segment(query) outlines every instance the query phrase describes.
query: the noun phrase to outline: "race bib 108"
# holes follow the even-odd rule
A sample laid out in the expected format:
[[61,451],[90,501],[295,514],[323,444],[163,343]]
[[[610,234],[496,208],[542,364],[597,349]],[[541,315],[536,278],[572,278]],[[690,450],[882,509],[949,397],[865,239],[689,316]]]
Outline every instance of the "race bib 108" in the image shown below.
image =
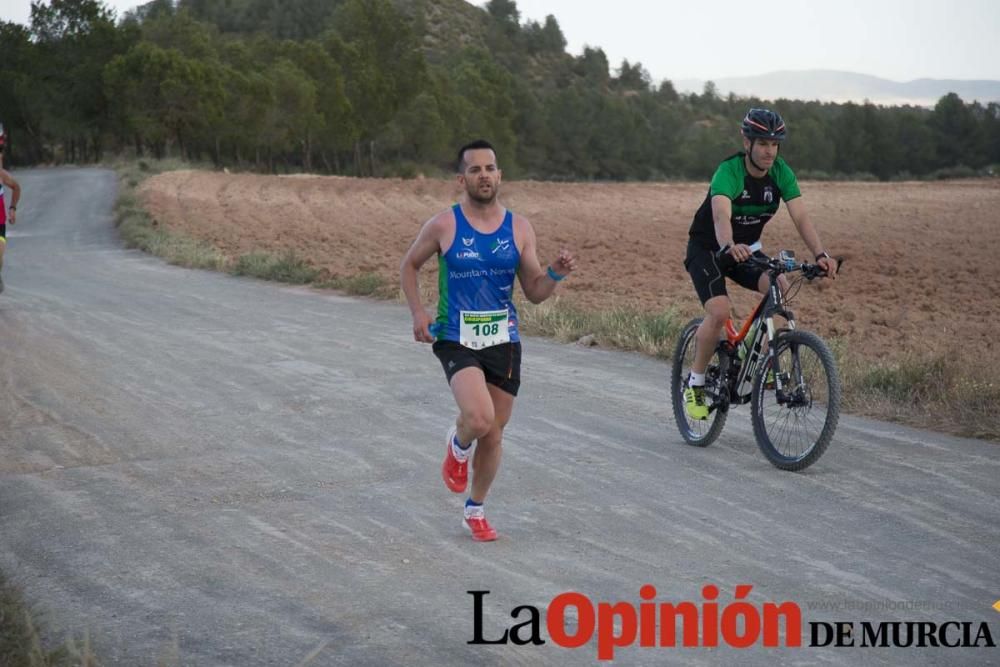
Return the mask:
[[471,349],[482,349],[509,342],[510,338],[508,322],[508,311],[505,309],[493,311],[460,311],[460,344]]

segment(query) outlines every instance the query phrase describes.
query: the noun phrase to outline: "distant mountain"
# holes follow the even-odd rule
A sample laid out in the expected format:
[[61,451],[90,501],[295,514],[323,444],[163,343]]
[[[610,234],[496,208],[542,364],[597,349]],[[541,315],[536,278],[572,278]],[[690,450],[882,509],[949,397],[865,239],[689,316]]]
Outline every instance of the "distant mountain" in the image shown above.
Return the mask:
[[[779,71],[757,76],[713,79],[720,96],[726,96],[731,92],[740,96],[752,96],[769,100],[780,98],[842,103],[850,101],[861,103],[867,100],[875,104],[891,106],[912,105],[931,107],[944,95],[954,92],[966,102],[977,100],[983,103],[1000,102],[1000,81],[986,80],[948,80],[923,78],[907,82],[898,82],[858,73],[827,70],[806,70],[802,71]],[[681,92],[702,92],[705,80],[689,80],[674,81],[676,89]]]

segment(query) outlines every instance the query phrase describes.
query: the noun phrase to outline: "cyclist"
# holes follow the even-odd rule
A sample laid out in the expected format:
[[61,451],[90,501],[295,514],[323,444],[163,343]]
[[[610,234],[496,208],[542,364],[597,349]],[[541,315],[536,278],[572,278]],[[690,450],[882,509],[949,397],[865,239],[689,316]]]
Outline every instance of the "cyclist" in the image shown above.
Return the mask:
[[[724,160],[717,169],[711,181],[708,194],[693,219],[684,263],[705,311],[705,317],[696,334],[696,353],[684,394],[686,412],[691,419],[706,420],[709,414],[704,394],[705,372],[731,311],[731,303],[726,290],[726,277],[745,288],[766,293],[770,284],[763,268],[743,263],[753,254],[749,246],[760,239],[764,226],[776,214],[781,200],[785,201],[790,216],[800,236],[830,278],[835,276],[836,262],[824,249],[818,234],[807,213],[795,175],[785,161],[778,155],[781,142],[787,137],[786,126],[779,114],[769,109],[751,108],[744,117],[741,126],[743,150]],[[787,284],[784,276],[779,276],[779,287],[784,290]],[[735,261],[720,261],[725,254]]]
[[[2,123],[0,123],[0,271],[2,271],[4,254],[6,249],[6,227],[8,223],[12,225],[16,223],[16,211],[21,192],[19,184],[3,167],[3,154],[5,146],[5,136]],[[8,213],[8,207],[5,197],[5,187],[10,189],[11,195]],[[0,274],[0,292],[4,291],[4,283]]]
[[[465,503],[463,523],[475,541],[494,541],[498,534],[485,518],[483,505],[501,461],[503,430],[509,420],[520,383],[521,348],[512,291],[515,275],[519,280],[527,299],[539,304],[554,293],[557,284],[576,268],[576,258],[564,248],[545,270],[538,264],[535,233],[528,220],[501,205],[497,199],[501,178],[494,147],[481,140],[464,145],[458,152],[458,183],[464,188],[463,200],[426,221],[401,263],[401,284],[412,313],[414,340],[433,344],[433,351],[441,363],[460,414],[448,431],[442,473],[446,487],[457,494],[465,491],[468,483],[468,463],[471,459],[474,473],[469,496]],[[422,306],[418,281],[419,268],[434,255],[438,255],[440,296],[436,323]]]

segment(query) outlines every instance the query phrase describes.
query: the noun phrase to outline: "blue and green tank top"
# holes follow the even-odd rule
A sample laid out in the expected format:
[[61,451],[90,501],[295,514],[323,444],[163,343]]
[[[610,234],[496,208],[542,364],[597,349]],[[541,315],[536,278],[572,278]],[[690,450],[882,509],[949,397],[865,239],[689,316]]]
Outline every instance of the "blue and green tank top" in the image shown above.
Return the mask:
[[460,341],[460,315],[462,311],[507,311],[507,323],[511,342],[519,342],[517,312],[512,300],[513,285],[521,257],[514,241],[512,214],[508,209],[499,228],[491,234],[484,234],[474,229],[465,216],[459,203],[452,207],[456,223],[455,235],[452,244],[439,258],[439,292],[438,315],[432,331],[438,340]]

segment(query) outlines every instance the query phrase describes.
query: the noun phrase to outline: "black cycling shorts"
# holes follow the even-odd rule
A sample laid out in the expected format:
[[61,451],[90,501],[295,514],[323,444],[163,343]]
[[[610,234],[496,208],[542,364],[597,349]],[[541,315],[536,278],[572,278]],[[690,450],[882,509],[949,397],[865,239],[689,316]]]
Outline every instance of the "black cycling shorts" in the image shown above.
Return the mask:
[[[702,304],[711,298],[728,295],[724,278],[731,279],[743,287],[756,292],[759,286],[759,280],[765,269],[748,263],[732,264],[724,269],[720,267],[713,251],[693,242],[689,242],[684,265],[690,275],[699,298]],[[757,250],[753,255],[767,259],[766,255]]]
[[479,350],[473,350],[453,341],[438,341],[433,343],[433,351],[441,363],[449,383],[455,373],[464,368],[472,366],[480,368],[483,372],[487,383],[492,384],[513,396],[517,395],[520,383],[521,342],[500,344]]

